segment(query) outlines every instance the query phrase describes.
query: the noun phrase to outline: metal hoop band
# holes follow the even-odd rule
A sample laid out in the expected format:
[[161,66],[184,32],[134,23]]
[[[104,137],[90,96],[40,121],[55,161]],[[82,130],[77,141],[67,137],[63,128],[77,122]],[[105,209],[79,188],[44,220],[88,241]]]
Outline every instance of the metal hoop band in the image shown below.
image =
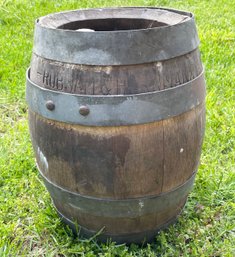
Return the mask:
[[52,198],[52,199],[56,199],[63,203],[63,202],[80,212],[88,213],[92,215],[106,217],[127,217],[132,218],[137,217],[156,212],[160,212],[165,210],[170,207],[178,206],[182,199],[186,198],[188,194],[193,186],[194,181],[196,172],[183,184],[176,188],[171,191],[157,195],[145,197],[128,199],[121,200],[117,200],[104,198],[98,198],[87,196],[81,195],[77,193],[69,191],[53,183],[47,179],[39,169],[44,181],[44,183]]
[[129,95],[110,95],[106,96],[88,95],[78,95],[49,90],[38,86],[30,80],[30,70],[28,70],[26,76],[27,82],[26,99],[30,109],[31,110],[46,118],[67,123],[94,126],[114,126],[140,124],[158,121],[179,115],[192,109],[204,101],[205,97],[205,82],[203,72],[196,78],[186,83],[173,88],[160,91]]
[[[44,58],[66,63],[90,65],[126,65],[155,62],[165,60],[186,54],[192,51],[198,47],[199,42],[193,14],[170,9],[140,7],[126,8],[87,9],[53,14],[38,19],[35,25],[34,44],[34,53]],[[76,21],[117,18],[136,19],[149,19],[156,21],[167,12],[170,20],[170,15],[182,15],[182,20],[175,24],[143,29],[107,31],[84,32],[80,32],[73,30],[63,29],[57,26],[51,26],[42,23],[47,18],[51,24],[59,23],[61,19],[68,23],[76,18]]]

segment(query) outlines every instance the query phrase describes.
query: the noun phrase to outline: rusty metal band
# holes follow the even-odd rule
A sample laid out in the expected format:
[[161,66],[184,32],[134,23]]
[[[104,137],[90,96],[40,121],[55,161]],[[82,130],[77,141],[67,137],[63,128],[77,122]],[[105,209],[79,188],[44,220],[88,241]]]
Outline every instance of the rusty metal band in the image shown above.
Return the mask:
[[[170,118],[181,114],[194,108],[204,101],[205,97],[205,82],[203,72],[196,78],[186,83],[166,90],[130,95],[109,95],[105,96],[95,95],[78,95],[55,91],[40,87],[30,80],[30,69],[27,72],[27,80],[26,99],[30,110],[37,113],[42,116],[49,119],[72,124],[76,124],[92,126],[114,126],[138,124],[142,124]],[[83,108],[85,106],[89,112],[85,116],[79,113],[79,108]],[[48,108],[48,103],[53,103],[53,108]]]
[[[76,64],[93,65],[125,65],[147,63],[166,60],[189,53],[198,47],[199,41],[194,19],[193,14],[182,12],[183,16],[187,14],[188,18],[176,24],[144,29],[108,31],[82,32],[57,28],[52,28],[41,25],[40,21],[43,17],[37,21],[35,25],[34,42],[34,47],[33,52],[39,56],[56,61]],[[79,19],[83,20],[87,19],[88,15],[92,10],[77,10]],[[104,12],[111,9],[94,9],[95,13],[93,19],[102,18]],[[66,13],[55,14],[53,22],[60,18],[58,15],[65,16]],[[119,10],[131,10],[131,8],[113,8],[114,12]],[[142,7],[143,13],[149,10],[153,11],[154,8],[146,8]],[[179,11],[168,9],[171,12],[181,14]],[[140,8],[132,8],[133,13]],[[125,17],[125,11],[123,12],[122,18]],[[136,14],[135,18],[142,18],[142,16],[138,17]],[[157,11],[161,8],[155,8]],[[156,20],[157,16],[152,18]]]
[[75,234],[78,234],[87,237],[92,237],[96,235],[97,235],[97,239],[102,242],[107,242],[108,239],[112,239],[111,240],[121,244],[121,243],[125,243],[129,244],[133,243],[142,244],[147,242],[151,242],[159,231],[166,228],[170,225],[176,222],[178,217],[182,211],[183,207],[182,208],[176,215],[163,224],[152,230],[149,230],[135,233],[117,234],[109,234],[104,232],[104,233],[97,231],[90,230],[80,225],[77,225],[76,222],[75,222],[70,219],[66,217],[59,211],[55,205],[54,206],[57,212],[61,218],[72,230]]
[[171,191],[157,195],[137,198],[126,199],[122,200],[118,200],[107,198],[98,198],[89,196],[85,196],[74,192],[69,191],[59,186],[48,180],[39,169],[40,172],[44,181],[44,183],[52,198],[63,203],[80,212],[87,213],[95,216],[110,217],[137,217],[157,212],[159,212],[169,209],[167,208],[177,207],[183,199],[187,197],[193,186],[194,181],[196,172],[184,183],[178,187],[175,188]]

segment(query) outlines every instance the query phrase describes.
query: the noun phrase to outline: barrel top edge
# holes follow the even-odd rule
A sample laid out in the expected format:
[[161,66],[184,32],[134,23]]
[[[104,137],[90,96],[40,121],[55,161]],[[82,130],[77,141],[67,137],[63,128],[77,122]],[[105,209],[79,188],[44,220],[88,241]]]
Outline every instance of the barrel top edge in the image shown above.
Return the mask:
[[[194,23],[194,14],[191,12],[170,8],[158,7],[136,6],[118,7],[96,8],[87,8],[71,10],[53,13],[40,17],[35,20],[35,26],[45,28],[54,31],[61,30],[65,32],[78,33],[87,33],[87,34],[91,33],[104,34],[102,33],[109,34],[114,34],[121,33],[121,34],[129,32],[136,32],[158,30],[163,29],[167,27],[173,27],[192,20]],[[140,10],[144,11],[148,10],[153,11],[159,11],[171,13],[183,17],[181,21],[174,24],[167,24],[163,26],[157,27],[137,29],[122,30],[102,31],[91,31],[93,32],[85,31],[87,32],[65,29],[60,29],[57,25],[61,16],[63,19],[65,15],[76,13],[81,14],[82,18],[78,19],[77,21],[81,20],[86,20],[84,14],[91,12],[95,12],[122,11],[126,10]],[[150,15],[142,19],[150,18],[149,19],[157,20],[158,17],[154,17]],[[94,20],[103,18],[101,17],[95,17]],[[131,18],[142,18],[136,15],[136,17],[134,16]],[[104,17],[103,19],[109,18],[115,18],[113,17]],[[123,16],[119,18],[129,18]],[[49,24],[45,22],[49,20]],[[68,23],[72,21],[67,20]]]
[[[120,8],[88,9],[52,14],[39,18],[36,22],[34,34],[34,43],[33,52],[44,58],[76,64],[93,65],[128,65],[166,60],[172,58],[182,55],[196,49],[199,44],[199,40],[193,14],[172,9],[168,9],[140,7],[124,7]],[[107,22],[110,18],[112,22]]]

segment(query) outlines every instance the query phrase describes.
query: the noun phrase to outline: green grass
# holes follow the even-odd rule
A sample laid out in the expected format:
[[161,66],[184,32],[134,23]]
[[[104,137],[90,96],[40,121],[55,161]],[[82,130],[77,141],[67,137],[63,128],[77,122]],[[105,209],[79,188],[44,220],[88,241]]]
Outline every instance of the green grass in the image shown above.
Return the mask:
[[103,244],[98,244],[95,239],[87,240],[80,237],[73,237],[69,228],[63,225],[52,206],[50,198],[44,187],[36,169],[27,124],[27,107],[25,101],[25,72],[30,63],[33,40],[34,20],[38,17],[49,13],[63,10],[83,8],[126,5],[128,1],[115,0],[48,1],[44,0],[32,1],[20,1],[0,0],[0,256],[129,256],[220,256],[235,257],[235,83],[235,2],[226,0],[178,1],[130,0],[127,5],[157,6],[165,6],[182,9],[194,12],[201,42],[200,48],[206,72],[207,88],[207,125],[200,165],[194,189],[190,196],[185,209],[177,224],[171,226],[166,230],[157,235],[154,242],[144,247],[120,245],[110,242]]

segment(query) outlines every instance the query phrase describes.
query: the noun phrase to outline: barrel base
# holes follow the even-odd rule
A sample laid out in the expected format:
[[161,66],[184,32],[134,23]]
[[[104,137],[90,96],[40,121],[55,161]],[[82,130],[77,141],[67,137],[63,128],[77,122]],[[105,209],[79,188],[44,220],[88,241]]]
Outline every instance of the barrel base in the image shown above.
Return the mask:
[[98,242],[106,243],[107,241],[112,240],[112,241],[118,243],[116,244],[121,244],[125,243],[125,244],[129,245],[133,243],[140,245],[145,245],[146,243],[150,243],[154,240],[156,236],[161,230],[166,229],[169,225],[174,224],[177,220],[183,209],[185,205],[186,201],[185,202],[182,208],[176,215],[162,225],[157,227],[156,229],[141,232],[137,233],[133,233],[120,235],[111,235],[103,233],[102,232],[100,233],[96,231],[89,230],[75,223],[66,217],[56,208],[54,204],[53,204],[59,216],[61,217],[62,221],[70,227],[75,235],[80,235],[86,238],[90,238],[95,236]]

